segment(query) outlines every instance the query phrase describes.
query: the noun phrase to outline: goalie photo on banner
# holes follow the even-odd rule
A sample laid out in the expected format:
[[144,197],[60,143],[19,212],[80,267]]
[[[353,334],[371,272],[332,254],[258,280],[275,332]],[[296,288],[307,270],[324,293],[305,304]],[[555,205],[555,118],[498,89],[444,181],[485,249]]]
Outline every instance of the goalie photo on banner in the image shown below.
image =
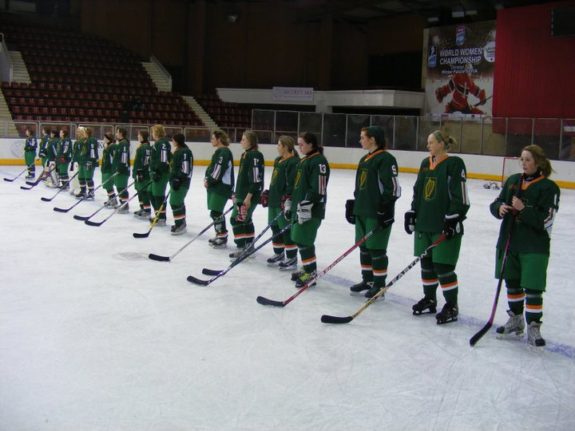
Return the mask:
[[427,30],[427,36],[424,41],[427,51],[427,56],[423,71],[425,76],[426,108],[426,114],[466,116],[487,115],[492,115],[493,76],[495,63],[495,21],[489,21],[431,28]]

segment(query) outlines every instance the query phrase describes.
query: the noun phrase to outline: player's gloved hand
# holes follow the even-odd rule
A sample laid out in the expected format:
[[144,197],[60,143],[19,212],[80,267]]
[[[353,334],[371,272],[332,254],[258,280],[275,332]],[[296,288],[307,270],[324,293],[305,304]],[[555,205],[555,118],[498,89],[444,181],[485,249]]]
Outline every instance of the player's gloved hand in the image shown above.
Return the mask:
[[247,206],[242,203],[238,203],[238,212],[236,218],[236,219],[238,222],[242,222],[246,221],[247,217],[248,210]]
[[483,89],[479,91],[478,95],[479,101],[478,105],[482,105],[486,103],[486,93],[484,89]]
[[377,215],[377,219],[380,226],[385,229],[386,228],[394,223],[394,203],[390,203],[383,206],[378,210]]
[[457,214],[447,214],[444,219],[444,226],[442,232],[448,240],[454,236],[463,232],[463,227],[461,217]]
[[302,200],[304,201],[299,202],[297,208],[297,214],[298,224],[303,224],[308,221],[312,218],[312,214],[311,213],[313,205],[313,202],[306,200]]
[[143,182],[144,180],[144,171],[142,169],[138,169],[136,172],[136,180],[139,182]]
[[157,182],[161,180],[161,175],[159,171],[154,170],[153,172],[152,170],[152,177],[153,181]]
[[411,235],[415,230],[416,215],[415,211],[411,210],[410,210],[405,213],[404,218],[404,228],[406,232],[406,233]]
[[267,189],[263,191],[260,197],[259,203],[265,208],[268,207],[269,197],[269,189],[268,191]]
[[349,199],[346,201],[345,208],[345,217],[349,224],[355,224],[356,220],[354,213],[354,211],[355,199]]
[[291,196],[287,195],[283,195],[282,198],[281,207],[283,211],[285,219],[289,221],[291,218],[291,211],[292,203]]
[[176,177],[171,179],[170,184],[171,188],[175,191],[179,190],[182,184],[182,179],[178,177]]
[[443,94],[440,87],[435,90],[435,95],[438,102],[441,103],[443,100],[444,95]]

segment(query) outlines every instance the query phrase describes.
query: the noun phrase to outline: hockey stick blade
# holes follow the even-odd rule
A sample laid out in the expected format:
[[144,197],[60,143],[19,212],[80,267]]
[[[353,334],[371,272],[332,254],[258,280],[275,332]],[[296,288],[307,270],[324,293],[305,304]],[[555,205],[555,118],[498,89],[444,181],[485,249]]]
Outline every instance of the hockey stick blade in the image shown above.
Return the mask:
[[149,259],[157,261],[166,262],[170,262],[171,260],[169,256],[163,256],[151,253],[148,256]]
[[80,221],[85,221],[89,219],[91,217],[89,216],[84,216],[74,215],[73,218]]
[[262,305],[268,305],[278,307],[285,307],[285,302],[281,301],[270,300],[270,299],[260,296],[259,295],[256,299],[257,302]]
[[187,277],[187,281],[191,283],[203,286],[208,286],[211,282],[211,280],[202,280],[197,278],[190,275],[190,276]]
[[133,237],[136,238],[145,238],[149,237],[150,233],[150,231],[149,231],[145,233],[133,233]]
[[30,190],[35,186],[28,186],[30,187],[24,186],[20,186],[20,189],[25,190]]
[[350,322],[353,320],[353,316],[341,317],[334,316],[328,315],[322,315],[321,318],[321,322],[325,323],[336,324],[345,324]]
[[84,223],[90,226],[94,226],[98,227],[102,225],[103,224],[105,220],[104,220],[100,222],[96,222],[89,220],[85,220]]
[[489,330],[492,326],[492,322],[488,322],[484,327],[470,338],[469,342],[471,347],[473,347]]
[[54,207],[53,210],[57,212],[64,213],[66,213],[70,211],[73,207],[68,208],[64,208]]
[[52,198],[41,197],[41,200],[45,202],[50,202],[54,199]]
[[214,270],[206,268],[203,268],[202,270],[202,274],[210,276],[216,276],[222,273],[224,271],[222,270]]

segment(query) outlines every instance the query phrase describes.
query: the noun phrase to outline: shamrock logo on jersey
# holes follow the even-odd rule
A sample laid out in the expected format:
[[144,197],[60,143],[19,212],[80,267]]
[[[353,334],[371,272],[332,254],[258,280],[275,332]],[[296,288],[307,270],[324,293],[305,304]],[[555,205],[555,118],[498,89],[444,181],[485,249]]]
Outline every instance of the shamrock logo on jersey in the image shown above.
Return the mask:
[[429,178],[427,178],[424,188],[424,199],[428,201],[432,200],[435,198],[437,186],[437,179],[433,177]]

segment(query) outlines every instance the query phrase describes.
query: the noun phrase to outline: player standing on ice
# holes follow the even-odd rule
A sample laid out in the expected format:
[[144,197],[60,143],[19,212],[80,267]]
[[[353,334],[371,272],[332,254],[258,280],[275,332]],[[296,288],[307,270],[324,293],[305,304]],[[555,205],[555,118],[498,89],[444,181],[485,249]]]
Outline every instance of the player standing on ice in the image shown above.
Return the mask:
[[135,181],[135,188],[138,194],[140,209],[134,212],[134,216],[140,219],[148,221],[151,215],[150,190],[150,169],[151,149],[148,131],[144,130],[139,131],[137,136],[139,144],[136,151],[133,168],[133,177]]
[[[543,292],[545,291],[547,270],[550,251],[550,237],[555,215],[559,207],[560,189],[549,177],[552,171],[551,164],[542,149],[536,145],[529,145],[524,148],[521,154],[522,174],[511,175],[506,181],[498,197],[490,206],[491,213],[498,219],[503,219],[497,243],[496,277],[502,277],[506,281],[509,319],[505,325],[497,328],[497,334],[523,334],[526,320],[528,327],[528,343],[537,346],[544,346],[545,342],[540,333],[541,320],[543,313]],[[503,275],[501,272],[502,262],[505,253],[507,254]],[[505,250],[508,237],[509,243]],[[523,315],[525,307],[525,322]]]
[[279,264],[279,269],[283,271],[291,271],[297,269],[297,247],[291,238],[291,229],[287,229],[281,236],[275,236],[292,221],[284,216],[277,217],[279,213],[284,211],[284,203],[287,199],[291,199],[297,166],[300,159],[295,149],[295,142],[293,138],[287,135],[283,135],[278,138],[277,150],[279,155],[274,162],[274,167],[271,178],[269,191],[267,195],[268,215],[268,223],[273,223],[271,226],[272,233],[275,237],[272,243],[274,252],[273,256],[267,259],[267,263],[271,265]]
[[171,163],[169,184],[170,182],[170,205],[172,209],[175,223],[171,228],[171,235],[180,235],[186,233],[186,215],[185,198],[190,187],[191,179],[193,168],[193,156],[192,152],[186,144],[184,135],[179,133],[173,136],[171,141],[173,152]]
[[244,151],[241,156],[235,191],[235,201],[230,220],[233,229],[234,239],[238,250],[228,255],[232,259],[236,259],[252,246],[255,230],[252,218],[252,214],[259,202],[263,188],[264,180],[264,158],[262,154],[258,149],[257,136],[253,131],[248,130],[243,133],[240,144]]
[[356,173],[354,199],[346,201],[346,220],[355,226],[355,240],[358,241],[374,228],[379,227],[360,247],[360,258],[362,281],[350,287],[351,292],[360,292],[367,290],[365,297],[371,298],[384,287],[387,274],[388,260],[386,251],[394,218],[395,202],[401,195],[401,189],[397,179],[398,169],[395,157],[386,151],[386,146],[384,130],[377,126],[361,128],[360,141],[362,149],[367,150],[367,154],[360,159]]
[[118,211],[118,213],[124,214],[129,212],[129,208],[128,199],[129,199],[128,184],[130,173],[130,144],[127,138],[127,131],[123,128],[117,128],[116,133],[117,144],[114,152],[113,165],[113,170],[116,175],[114,181],[118,195],[120,206],[122,206]]
[[291,211],[292,229],[292,239],[298,247],[304,270],[292,274],[292,278],[295,278],[295,288],[302,288],[311,280],[316,277],[316,268],[315,239],[322,220],[325,216],[325,209],[327,198],[327,189],[330,173],[330,168],[327,160],[323,154],[323,148],[319,144],[315,135],[306,131],[298,137],[298,145],[302,157],[297,166],[296,175],[292,197],[284,202],[284,209],[288,215]]
[[[164,127],[158,124],[151,127],[151,131],[152,137],[155,142],[151,148],[150,175],[152,179],[151,188],[151,202],[157,218],[156,224],[159,226],[166,226],[166,217],[165,192],[169,180],[169,176],[171,157],[171,146],[166,134]],[[151,217],[150,222],[155,220]]]
[[430,156],[422,161],[414,188],[414,194],[410,211],[406,212],[404,227],[408,234],[414,233],[414,255],[419,256],[443,234],[447,238],[431,250],[421,261],[421,269],[424,297],[412,307],[414,316],[426,312],[435,313],[437,304],[436,291],[439,283],[446,301],[442,309],[436,316],[437,325],[457,320],[458,312],[458,282],[455,270],[459,255],[463,233],[463,223],[470,205],[466,185],[466,166],[461,158],[448,155],[449,147],[455,144],[455,139],[437,130],[428,135],[427,144]]
[[90,200],[94,200],[94,172],[98,164],[99,157],[98,150],[98,142],[92,135],[92,129],[80,127],[77,131],[81,131],[82,138],[80,141],[79,154],[76,156],[79,168],[79,177],[80,192],[76,196],[80,198],[84,198]]
[[[452,99],[445,105],[445,113],[449,113],[460,112],[464,114],[484,114],[484,112],[476,107],[483,104],[487,101],[485,90],[479,88],[474,82],[471,76],[473,72],[473,67],[469,62],[465,67],[465,71],[456,73],[452,76],[447,84],[436,89],[435,93],[437,101],[441,103],[448,94],[453,93]],[[469,104],[468,97],[469,92],[480,100],[475,106]]]
[[24,160],[27,167],[27,174],[25,178],[27,180],[33,180],[35,177],[35,163],[37,147],[37,140],[33,133],[32,128],[26,128],[25,131],[26,139],[24,147]]
[[114,171],[113,166],[114,154],[116,150],[116,143],[112,133],[106,133],[103,140],[104,142],[103,146],[101,170],[102,184],[103,188],[106,190],[108,198],[104,205],[109,208],[116,208],[118,205],[116,195],[114,189],[114,177],[113,179]]
[[225,132],[217,130],[212,133],[211,142],[212,147],[216,148],[209,165],[206,170],[204,180],[204,186],[207,190],[207,203],[210,216],[214,222],[214,228],[216,233],[215,237],[209,240],[210,245],[216,248],[226,247],[227,242],[228,232],[226,226],[226,222],[223,213],[226,202],[231,197],[234,186],[234,177],[233,156],[229,148],[229,138]]

